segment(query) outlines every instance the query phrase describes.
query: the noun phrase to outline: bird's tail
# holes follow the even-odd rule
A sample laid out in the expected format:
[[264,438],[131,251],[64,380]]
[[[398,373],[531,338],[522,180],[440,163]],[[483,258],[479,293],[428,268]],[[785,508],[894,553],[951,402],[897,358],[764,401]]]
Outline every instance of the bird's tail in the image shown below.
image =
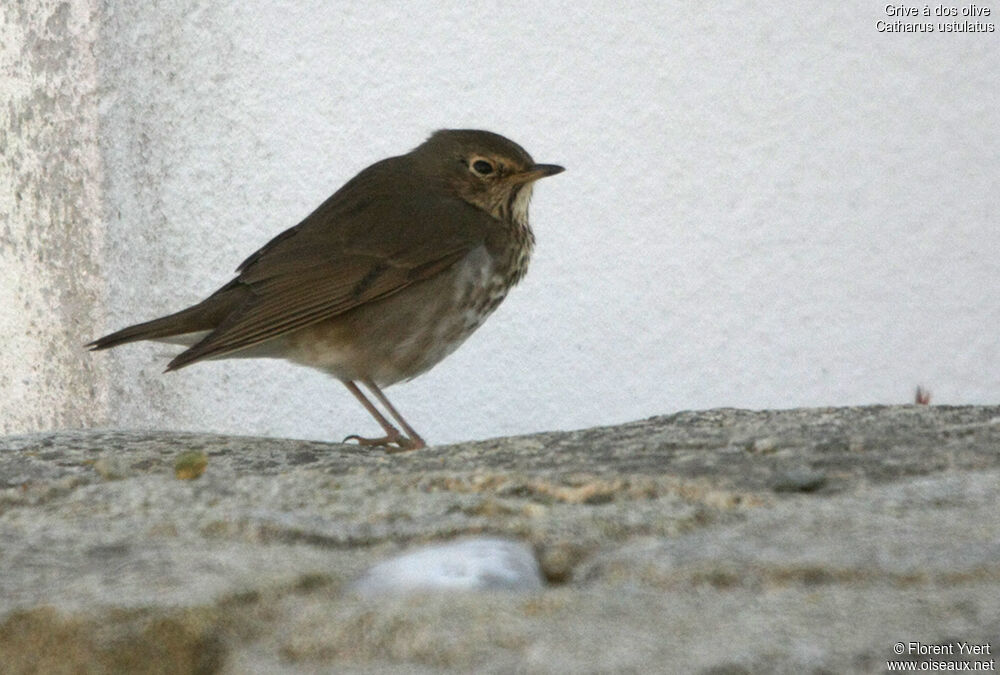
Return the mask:
[[201,333],[215,329],[243,298],[238,288],[226,287],[198,304],[172,314],[128,327],[97,339],[84,346],[92,350],[103,350],[131,342],[146,340],[157,340],[190,334]]

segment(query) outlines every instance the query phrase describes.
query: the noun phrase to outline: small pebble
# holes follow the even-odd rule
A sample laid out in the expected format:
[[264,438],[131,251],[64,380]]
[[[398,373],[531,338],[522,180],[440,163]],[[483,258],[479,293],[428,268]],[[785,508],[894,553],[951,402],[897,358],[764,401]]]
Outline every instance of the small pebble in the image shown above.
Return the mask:
[[429,546],[386,560],[371,567],[352,587],[355,592],[365,595],[435,590],[492,590],[527,591],[540,589],[543,585],[540,567],[532,549],[523,543],[499,538],[476,538],[459,540]]

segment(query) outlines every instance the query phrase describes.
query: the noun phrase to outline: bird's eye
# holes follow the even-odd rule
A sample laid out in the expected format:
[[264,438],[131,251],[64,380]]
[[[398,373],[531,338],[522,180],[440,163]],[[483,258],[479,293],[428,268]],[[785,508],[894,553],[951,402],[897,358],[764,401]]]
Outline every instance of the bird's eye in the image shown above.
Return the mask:
[[492,164],[485,160],[480,159],[473,162],[472,167],[473,171],[480,175],[484,176],[493,172],[494,168]]

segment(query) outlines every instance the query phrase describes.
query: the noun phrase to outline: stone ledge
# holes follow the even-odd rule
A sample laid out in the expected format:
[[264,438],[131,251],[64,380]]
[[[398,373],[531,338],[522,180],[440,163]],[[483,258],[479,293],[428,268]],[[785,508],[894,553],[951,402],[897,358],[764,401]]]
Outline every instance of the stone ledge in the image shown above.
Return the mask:
[[[436,447],[397,455],[339,444],[189,434],[88,431],[0,438],[0,651],[16,673],[89,665],[96,672],[308,672],[334,667],[340,672],[567,671],[726,672],[879,672],[896,641],[989,641],[1000,623],[1000,407],[899,406],[750,412],[737,410],[688,412],[617,426]],[[412,546],[481,533],[530,543],[549,585],[534,593],[470,592],[364,598],[349,592],[350,584],[372,565]],[[208,467],[197,480],[177,480],[173,462],[188,450],[206,454]]]

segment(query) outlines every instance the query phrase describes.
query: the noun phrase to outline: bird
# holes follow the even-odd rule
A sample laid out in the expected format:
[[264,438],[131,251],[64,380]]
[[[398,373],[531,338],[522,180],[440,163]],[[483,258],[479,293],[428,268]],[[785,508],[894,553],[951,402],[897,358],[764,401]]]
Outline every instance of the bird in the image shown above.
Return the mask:
[[[136,341],[153,340],[186,347],[165,366],[168,373],[204,360],[234,358],[279,358],[324,372],[341,381],[381,427],[385,435],[371,438],[353,434],[343,440],[396,452],[426,447],[426,443],[390,402],[381,389],[423,374],[450,354],[478,328],[525,275],[535,243],[527,212],[535,181],[565,171],[561,165],[536,163],[520,145],[495,132],[471,129],[441,129],[408,153],[380,160],[358,173],[299,223],[277,235],[237,266],[234,278],[199,303],[172,314],[129,326],[86,344],[90,350],[103,350]],[[400,432],[358,385],[362,385],[401,427]]]

